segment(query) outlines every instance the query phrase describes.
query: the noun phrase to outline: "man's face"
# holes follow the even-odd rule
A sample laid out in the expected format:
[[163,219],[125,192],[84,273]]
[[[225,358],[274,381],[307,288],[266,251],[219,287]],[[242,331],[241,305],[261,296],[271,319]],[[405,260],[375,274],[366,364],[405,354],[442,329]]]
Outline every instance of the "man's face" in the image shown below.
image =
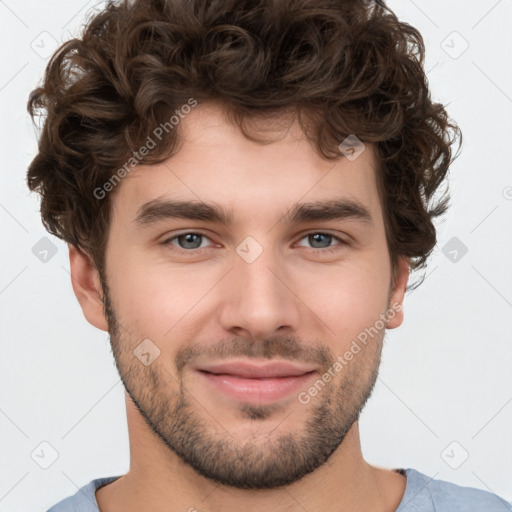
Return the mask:
[[[397,297],[391,288],[391,269],[375,176],[373,151],[370,145],[353,161],[343,157],[336,162],[320,159],[295,123],[280,141],[264,146],[247,140],[235,126],[225,123],[217,106],[195,108],[180,122],[184,143],[177,154],[162,164],[137,168],[119,184],[113,196],[113,212],[106,255],[106,309],[115,360],[126,390],[147,424],[166,446],[203,476],[226,485],[242,488],[269,488],[289,484],[314,470],[331,456],[356,421],[375,384],[385,329],[381,320]],[[204,202],[232,212],[231,224],[225,225],[206,216],[197,220],[147,214],[136,220],[146,204],[154,200]],[[278,361],[291,363],[305,375],[299,378],[242,379],[212,367],[242,361],[260,367]],[[355,214],[326,219],[320,215],[289,221],[295,204],[335,201],[355,202],[368,210],[369,219]],[[350,360],[344,356],[367,329],[373,329]],[[386,325],[392,329],[402,321],[398,312]]]

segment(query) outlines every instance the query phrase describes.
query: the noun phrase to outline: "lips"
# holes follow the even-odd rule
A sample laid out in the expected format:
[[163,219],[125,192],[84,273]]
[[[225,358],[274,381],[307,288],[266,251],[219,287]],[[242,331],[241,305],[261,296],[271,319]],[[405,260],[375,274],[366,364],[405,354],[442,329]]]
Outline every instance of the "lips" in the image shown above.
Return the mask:
[[301,366],[286,362],[275,361],[259,365],[242,361],[218,364],[216,365],[204,365],[197,368],[197,370],[217,375],[223,374],[249,379],[281,378],[288,377],[296,377],[314,371],[316,367],[308,366]]
[[214,391],[237,401],[263,405],[290,398],[291,395],[295,394],[312,380],[318,373],[314,367],[294,364],[287,362],[276,361],[268,363],[258,364],[239,360],[226,363],[211,365],[204,365],[194,368],[198,374],[201,387],[206,384],[208,392]]

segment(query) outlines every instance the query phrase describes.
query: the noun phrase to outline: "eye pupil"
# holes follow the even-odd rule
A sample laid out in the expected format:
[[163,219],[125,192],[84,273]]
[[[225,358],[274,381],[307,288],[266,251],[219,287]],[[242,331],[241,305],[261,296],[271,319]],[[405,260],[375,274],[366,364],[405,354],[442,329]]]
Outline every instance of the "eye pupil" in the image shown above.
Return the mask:
[[[202,235],[190,233],[177,237],[180,242],[180,244],[183,248],[192,249],[197,248],[201,245],[200,240],[201,242],[201,237]],[[184,238],[185,239],[185,243],[184,247],[181,242]],[[192,244],[192,246],[191,246],[187,244]],[[199,241],[199,243],[196,242]]]
[[[312,235],[309,235],[311,240],[312,240],[312,246],[316,248],[314,243],[320,242],[321,244],[322,240],[318,238],[323,236],[324,240],[324,245],[321,245],[321,248],[329,246],[331,241],[332,235],[330,235],[323,233],[316,233]],[[327,242],[326,244],[325,246],[325,242]]]

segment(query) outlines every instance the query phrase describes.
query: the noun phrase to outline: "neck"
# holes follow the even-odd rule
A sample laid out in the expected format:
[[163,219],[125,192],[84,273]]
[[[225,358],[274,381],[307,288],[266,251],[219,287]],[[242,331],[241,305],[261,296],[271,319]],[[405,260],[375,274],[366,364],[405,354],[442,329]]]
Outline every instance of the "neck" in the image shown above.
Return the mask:
[[131,463],[129,472],[119,479],[97,491],[96,498],[101,511],[122,510],[126,512],[145,510],[160,512],[188,511],[193,512],[237,512],[241,510],[252,512],[267,510],[274,512],[302,512],[306,510],[329,510],[359,512],[370,510],[378,512],[395,512],[405,491],[405,478],[396,472],[372,466],[364,460],[361,452],[358,422],[354,424],[339,447],[324,464],[311,473],[287,486],[274,489],[246,490],[224,486],[199,475],[173,452],[152,432],[131,402],[127,400]]

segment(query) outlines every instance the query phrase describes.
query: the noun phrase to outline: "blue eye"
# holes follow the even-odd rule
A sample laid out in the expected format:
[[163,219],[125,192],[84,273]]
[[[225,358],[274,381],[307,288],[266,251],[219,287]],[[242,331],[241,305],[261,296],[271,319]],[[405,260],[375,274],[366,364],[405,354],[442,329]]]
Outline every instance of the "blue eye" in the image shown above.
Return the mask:
[[189,232],[188,233],[184,233],[171,238],[165,241],[164,244],[171,244],[176,239],[181,246],[177,248],[190,252],[189,250],[194,249],[202,249],[201,245],[201,240],[208,238],[201,233]]
[[[319,232],[314,232],[316,233],[311,233],[303,237],[301,240],[308,239],[308,242],[313,244],[312,248],[316,251],[327,252],[332,250],[336,250],[340,247],[336,246],[332,246],[331,243],[334,239],[341,243],[341,245],[345,245],[344,244],[343,240],[333,235],[327,233]],[[320,247],[313,246],[319,242]]]
[[[208,248],[208,245],[203,245],[202,241],[211,240],[204,234],[196,232],[186,232],[174,236],[162,242],[162,245],[171,245],[179,251],[191,253],[199,253]],[[310,248],[315,252],[324,253],[339,250],[348,243],[333,235],[322,232],[312,232],[302,237],[300,240],[308,239],[308,242],[314,246]],[[340,243],[332,245],[333,240]]]

